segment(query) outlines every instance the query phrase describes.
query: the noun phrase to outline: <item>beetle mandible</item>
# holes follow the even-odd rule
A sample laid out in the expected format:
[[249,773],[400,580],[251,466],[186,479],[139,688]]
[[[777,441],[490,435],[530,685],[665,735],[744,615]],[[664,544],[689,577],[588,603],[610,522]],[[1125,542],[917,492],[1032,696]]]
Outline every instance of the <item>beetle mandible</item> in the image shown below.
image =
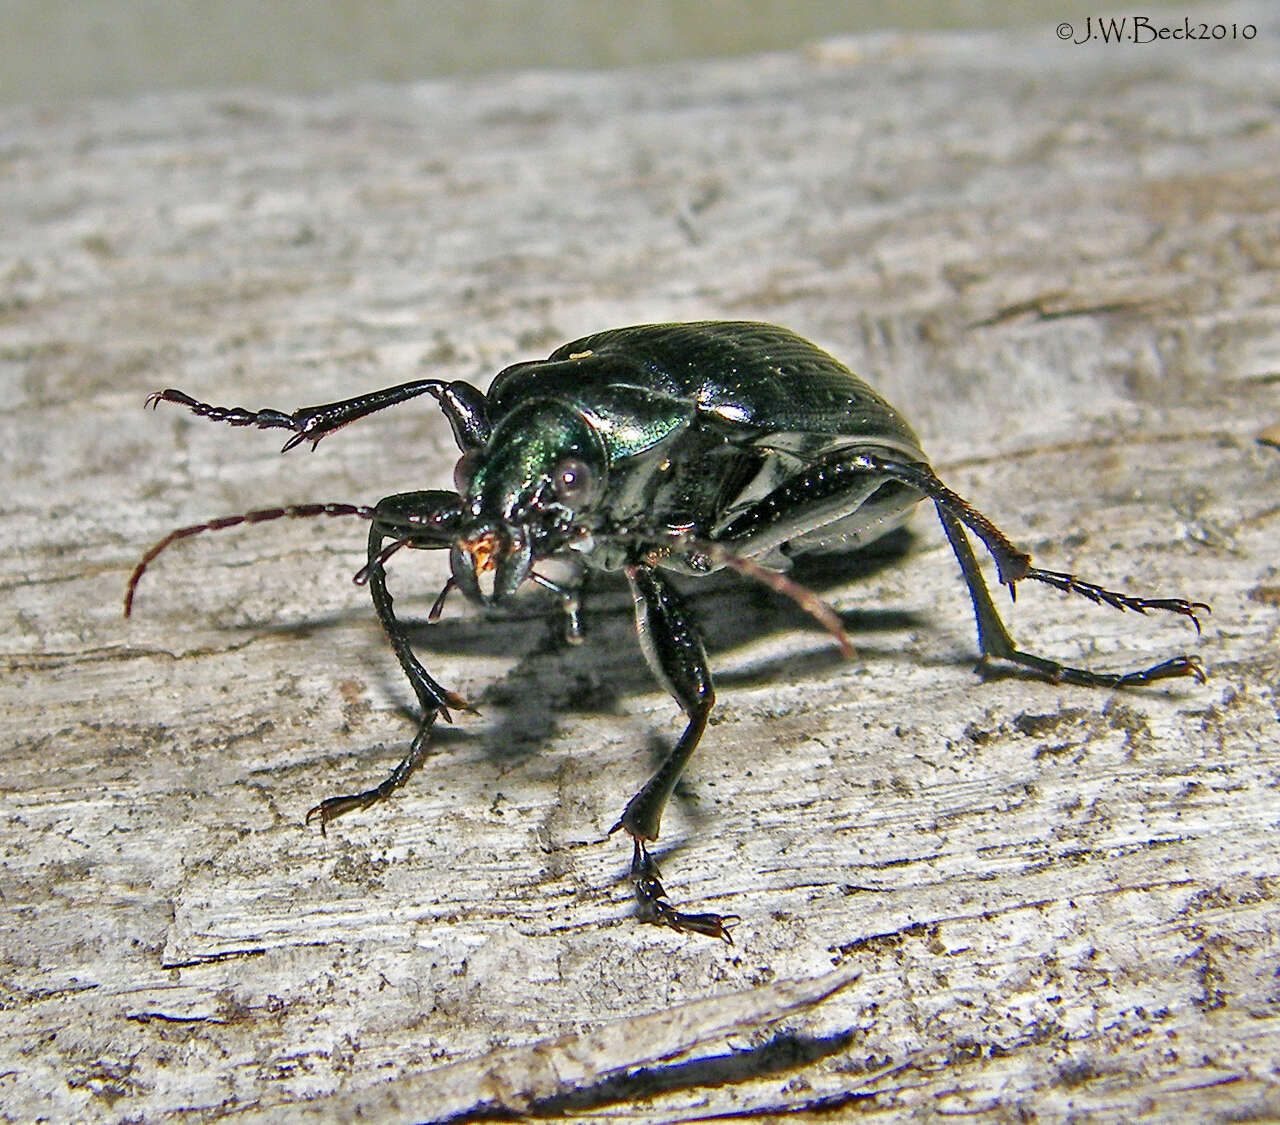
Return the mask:
[[435,681],[419,661],[393,609],[383,564],[400,548],[448,550],[452,573],[432,611],[433,620],[451,588],[484,605],[503,605],[528,580],[555,592],[562,602],[570,640],[578,640],[578,585],[553,582],[534,568],[552,555],[576,560],[579,570],[623,571],[630,585],[641,646],[652,670],[683,710],[688,725],[653,775],[629,801],[616,825],[634,840],[630,874],[642,920],[728,940],[731,916],[685,912],[671,905],[647,846],[658,837],[663,808],[706,727],[715,697],[703,642],[686,605],[664,572],[698,576],[729,566],[796,599],[849,647],[833,611],[781,573],[796,554],[857,549],[898,527],[922,498],[935,506],[973,602],[981,662],[999,658],[1050,679],[1088,686],[1128,687],[1181,676],[1205,679],[1199,658],[1181,655],[1136,672],[1114,673],[1078,668],[1017,649],[995,607],[968,536],[974,533],[995,561],[999,581],[1012,592],[1029,579],[1126,611],[1166,610],[1192,620],[1209,606],[1179,598],[1131,596],[1035,566],[994,524],[937,478],[909,424],[891,406],[836,359],[788,330],[755,322],[710,322],[642,325],[605,331],[562,345],[544,360],[516,363],[498,374],[486,395],[467,382],[424,379],[293,412],[216,407],[171,388],[150,395],[147,405],[174,402],[216,422],[293,431],[282,450],[320,439],[353,421],[425,394],[437,400],[460,450],[454,490],[420,490],[385,497],[375,505],[315,504],[265,509],[174,530],[146,553],[127,583],[126,616],[144,570],[170,543],[200,532],[285,517],[356,515],[370,521],[366,564],[355,578],[369,585],[375,610],[422,709],[421,726],[402,760],[382,783],[362,793],[327,798],[306,815],[321,824],[390,796],[422,763],[433,724],[467,702]]

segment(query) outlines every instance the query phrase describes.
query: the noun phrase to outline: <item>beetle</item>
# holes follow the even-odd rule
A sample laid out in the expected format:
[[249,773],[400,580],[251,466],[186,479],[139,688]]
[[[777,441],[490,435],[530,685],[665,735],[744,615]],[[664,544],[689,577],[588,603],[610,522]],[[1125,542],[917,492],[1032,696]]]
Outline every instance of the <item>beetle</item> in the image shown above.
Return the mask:
[[[783,573],[795,555],[855,550],[898,528],[921,499],[933,502],[973,603],[981,662],[1004,660],[1054,682],[1122,688],[1178,677],[1206,678],[1199,658],[1183,654],[1136,672],[1114,673],[1074,667],[1018,649],[995,608],[968,534],[973,533],[994,559],[999,580],[1012,594],[1027,579],[1125,611],[1168,611],[1189,618],[1199,632],[1204,602],[1118,593],[1063,572],[1040,569],[986,517],[938,479],[904,417],[834,357],[786,329],[762,323],[708,321],[635,326],[599,332],[556,348],[546,359],[517,363],[498,373],[486,395],[468,382],[422,379],[293,412],[216,407],[173,388],[151,394],[147,404],[175,403],[215,422],[292,431],[282,451],[320,440],[349,423],[423,395],[433,397],[449,423],[460,453],[452,490],[428,489],[391,495],[373,505],[313,504],[259,510],[174,530],[145,554],[128,580],[126,617],[146,567],[173,542],[205,531],[281,518],[354,515],[370,521],[366,562],[355,580],[368,583],[377,615],[421,707],[421,725],[403,759],[380,784],[360,793],[326,798],[306,815],[321,826],[346,812],[369,807],[402,786],[422,762],[434,722],[469,704],[437,682],[417,659],[387,588],[385,563],[400,548],[449,551],[451,575],[429,615],[434,621],[451,589],[485,606],[503,606],[530,580],[559,596],[570,641],[580,639],[580,576],[587,571],[622,571],[631,587],[639,639],[648,664],[687,717],[684,731],[614,824],[634,841],[630,873],[641,920],[729,940],[732,916],[686,912],[671,905],[648,845],[658,838],[663,809],[708,723],[715,696],[702,637],[669,573],[700,577],[726,567],[774,586],[819,619],[851,653],[834,612]],[[556,583],[535,568],[552,556],[575,561],[579,580]]]

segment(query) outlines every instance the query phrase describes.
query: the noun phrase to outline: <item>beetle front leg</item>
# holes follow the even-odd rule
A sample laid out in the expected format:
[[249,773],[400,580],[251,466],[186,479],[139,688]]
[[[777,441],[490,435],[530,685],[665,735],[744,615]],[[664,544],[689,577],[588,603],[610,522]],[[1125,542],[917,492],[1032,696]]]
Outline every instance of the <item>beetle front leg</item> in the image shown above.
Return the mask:
[[360,793],[326,798],[307,812],[304,823],[309,824],[317,820],[323,835],[329,822],[348,812],[366,808],[388,797],[396,790],[404,785],[425,759],[431,730],[439,712],[429,712],[424,717],[407,753],[386,778],[375,787]]
[[471,709],[464,697],[443,687],[429,675],[415,655],[403,626],[394,615],[392,597],[387,588],[383,557],[383,541],[415,528],[422,539],[413,545],[421,547],[443,547],[448,539],[439,524],[447,525],[457,499],[454,494],[436,491],[402,494],[384,499],[375,510],[368,543],[368,561],[362,575],[366,575],[375,609],[396,655],[416,695],[423,714],[421,724],[405,756],[382,783],[361,793],[327,798],[307,812],[306,823],[318,820],[323,831],[328,822],[350,811],[366,808],[385,798],[404,785],[424,760],[431,730],[438,716],[450,721],[448,707]]
[[630,801],[611,833],[621,828],[631,835],[635,843],[631,872],[641,920],[685,932],[697,932],[732,942],[727,926],[735,916],[683,913],[668,902],[655,864],[645,845],[658,837],[662,811],[706,727],[715,697],[703,643],[681,598],[653,567],[639,565],[626,568],[636,608],[637,628],[645,656],[654,673],[680,705],[688,718],[686,729],[650,779]]
[[358,419],[424,394],[430,394],[436,399],[450,424],[459,447],[464,452],[483,445],[490,433],[486,399],[482,392],[462,381],[417,380],[332,403],[300,408],[290,413],[270,408],[252,411],[240,407],[226,408],[202,402],[180,390],[170,388],[152,393],[145,404],[154,408],[162,401],[187,406],[195,415],[235,426],[255,426],[259,428],[282,428],[294,432],[281,451],[287,451],[306,441],[311,441],[313,449],[324,436]]
[[374,607],[400,664],[411,684],[424,714],[438,712],[449,722],[448,706],[470,709],[465,699],[436,682],[417,659],[404,628],[395,616],[392,596],[387,588],[382,544],[386,538],[404,539],[409,546],[426,549],[442,549],[449,544],[451,519],[457,509],[456,494],[433,490],[395,495],[384,499],[375,507],[368,540],[368,562],[363,572],[367,579]]

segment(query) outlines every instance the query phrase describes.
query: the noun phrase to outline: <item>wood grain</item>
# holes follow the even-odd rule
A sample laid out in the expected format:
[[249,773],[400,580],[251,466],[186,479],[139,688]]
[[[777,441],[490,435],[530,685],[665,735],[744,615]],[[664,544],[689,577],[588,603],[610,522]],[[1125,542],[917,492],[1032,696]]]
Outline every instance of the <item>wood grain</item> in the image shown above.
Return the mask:
[[[529,73],[300,97],[228,90],[2,111],[0,308],[4,645],[0,1107],[6,1120],[315,1115],[328,1119],[441,1120],[497,1107],[639,1123],[815,1109],[896,1118],[1178,1120],[1280,1115],[1276,828],[1280,454],[1254,437],[1280,418],[1280,232],[1274,16],[1233,7],[1220,16],[1262,23],[1257,41],[1123,49],[1059,44],[1049,27],[1014,36],[871,36],[787,54],[602,74]],[[357,521],[288,522],[200,537],[160,557],[123,622],[123,582],[142,551],[172,527],[268,504],[351,500],[447,484],[455,455],[445,423],[426,406],[401,408],[280,458],[278,435],[215,427],[173,408],[143,414],[146,393],[170,385],[230,406],[294,408],[429,373],[474,380],[603,326],[710,316],[782,322],[834,351],[908,413],[945,478],[1049,566],[1122,588],[1212,602],[1202,638],[1183,622],[1116,614],[1049,591],[1024,589],[1007,620],[1027,648],[1121,669],[1196,650],[1212,679],[1119,693],[976,675],[968,602],[939,529],[922,509],[901,549],[805,574],[844,614],[859,654],[848,663],[795,607],[741,581],[713,583],[698,601],[720,690],[713,725],[663,823],[664,877],[678,901],[742,916],[732,949],[634,923],[622,843],[604,835],[679,721],[642,666],[624,590],[602,585],[581,650],[556,647],[537,598],[512,619],[489,621],[460,605],[416,635],[431,670],[481,709],[442,732],[423,773],[386,807],[308,832],[301,816],[317,799],[380,779],[412,735],[411,695],[358,588],[364,529]],[[400,554],[389,567],[402,612],[422,619],[444,576],[443,560]]]

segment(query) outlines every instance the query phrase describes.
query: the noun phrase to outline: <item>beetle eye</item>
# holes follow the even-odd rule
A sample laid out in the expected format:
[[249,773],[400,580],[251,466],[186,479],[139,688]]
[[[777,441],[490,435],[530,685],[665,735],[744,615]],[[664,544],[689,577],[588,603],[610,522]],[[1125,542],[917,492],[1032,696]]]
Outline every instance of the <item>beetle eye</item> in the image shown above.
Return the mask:
[[559,501],[571,507],[580,506],[589,502],[595,491],[595,475],[587,464],[576,458],[565,458],[557,464],[552,479],[552,490]]
[[455,488],[459,494],[466,495],[479,462],[481,450],[473,449],[463,453],[455,465],[453,475]]

